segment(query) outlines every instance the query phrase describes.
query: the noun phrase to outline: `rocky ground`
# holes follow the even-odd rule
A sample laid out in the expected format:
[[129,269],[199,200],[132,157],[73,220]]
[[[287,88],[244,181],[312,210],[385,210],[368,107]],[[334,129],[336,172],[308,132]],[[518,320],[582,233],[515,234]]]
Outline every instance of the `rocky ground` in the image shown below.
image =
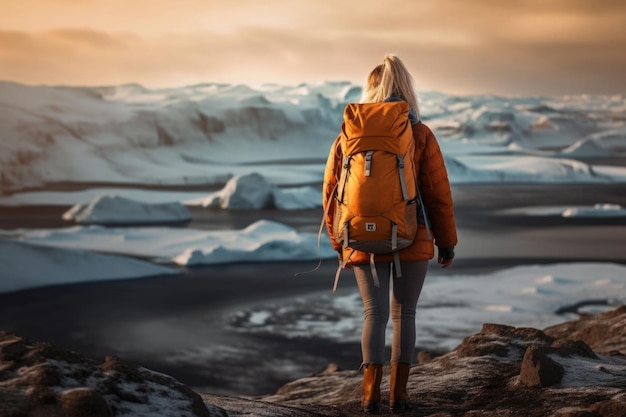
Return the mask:
[[[432,358],[424,351],[419,356],[419,363],[412,367],[408,387],[410,397],[416,407],[404,415],[448,417],[524,416],[529,417],[626,417],[626,305],[606,313],[584,316],[577,320],[545,329],[517,328],[495,324],[484,324],[480,332],[468,337],[454,350],[444,355]],[[349,416],[364,415],[358,408],[361,375],[356,371],[341,371],[331,365],[325,372],[286,384],[273,395],[252,398],[197,393],[170,377],[109,356],[101,363],[47,344],[29,340],[10,333],[0,333],[0,417],[18,417],[201,416],[290,416]],[[383,397],[388,391],[388,381],[384,378],[382,387]],[[383,400],[383,415],[388,411]]]

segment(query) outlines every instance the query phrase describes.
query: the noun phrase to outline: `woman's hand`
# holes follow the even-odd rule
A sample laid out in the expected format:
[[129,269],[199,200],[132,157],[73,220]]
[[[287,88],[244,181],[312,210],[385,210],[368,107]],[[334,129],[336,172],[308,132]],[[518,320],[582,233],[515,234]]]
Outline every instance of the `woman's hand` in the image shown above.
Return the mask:
[[442,265],[442,268],[446,268],[452,265],[454,256],[455,256],[454,249],[454,247],[450,247],[448,248],[438,248],[438,263]]

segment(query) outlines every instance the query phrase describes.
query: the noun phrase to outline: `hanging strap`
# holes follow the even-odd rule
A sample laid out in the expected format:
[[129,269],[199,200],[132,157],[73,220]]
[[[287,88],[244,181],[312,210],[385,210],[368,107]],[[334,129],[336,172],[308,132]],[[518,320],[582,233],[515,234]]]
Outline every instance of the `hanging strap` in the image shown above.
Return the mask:
[[397,159],[398,166],[398,170],[400,181],[403,198],[404,202],[405,201],[409,200],[406,184],[404,176],[404,161],[402,155],[396,155]]
[[370,266],[375,287],[380,287],[380,284],[375,264],[374,258],[375,254],[374,253],[370,253]]
[[396,269],[396,276],[401,277],[402,275],[400,266],[399,251],[397,251],[398,233],[398,225],[394,223],[392,225],[392,229],[391,244],[393,253],[395,269]]
[[365,157],[365,175],[366,177],[370,176],[371,172],[372,157],[374,152],[375,151],[367,151]]
[[339,264],[335,277],[332,292],[335,293],[338,286],[339,279],[341,272],[345,267],[349,261],[350,258],[354,252],[354,249],[350,254],[347,259],[344,260]]
[[418,195],[420,207],[423,215],[427,233],[427,238],[432,240],[432,236],[430,230],[429,223],[429,219],[426,211],[424,205],[419,187],[416,187]]
[[333,197],[337,189],[338,184],[336,183],[327,201],[326,207],[319,227],[317,241],[317,249],[319,258],[317,266],[312,270],[295,273],[294,276],[297,276],[317,271],[320,267],[322,262],[321,249],[321,237],[323,230],[326,218],[329,212],[331,205],[334,205]]
[[397,251],[393,253],[394,263],[396,273],[396,277],[400,278],[401,276],[402,278],[402,273],[400,263],[399,251],[398,253]]
[[392,225],[391,248],[393,252],[394,263],[397,277],[401,277],[402,275],[400,265],[399,251],[397,251],[398,232],[398,226],[395,222]]
[[340,263],[336,272],[336,273],[332,290],[333,293],[335,293],[338,285],[340,275],[343,268],[345,268],[346,262],[344,261],[342,262],[340,262]]

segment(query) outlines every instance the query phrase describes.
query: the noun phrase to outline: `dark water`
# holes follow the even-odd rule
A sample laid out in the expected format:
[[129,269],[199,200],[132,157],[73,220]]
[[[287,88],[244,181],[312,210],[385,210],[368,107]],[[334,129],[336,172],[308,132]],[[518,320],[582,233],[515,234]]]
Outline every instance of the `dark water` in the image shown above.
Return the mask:
[[[97,359],[112,354],[134,361],[152,369],[169,374],[189,385],[206,392],[254,395],[271,393],[288,381],[324,370],[329,363],[335,362],[345,369],[357,369],[360,362],[360,348],[356,342],[344,343],[318,338],[290,337],[242,332],[232,320],[233,315],[247,308],[317,293],[330,293],[336,265],[334,260],[325,260],[317,272],[295,278],[294,274],[314,267],[316,262],[295,262],[252,264],[233,264],[184,269],[181,276],[60,286],[0,295],[0,329],[14,331],[24,336],[57,344]],[[480,273],[517,265],[574,261],[605,261],[626,263],[626,225],[623,219],[589,219],[529,218],[525,216],[502,216],[500,210],[524,206],[549,205],[590,205],[600,202],[626,205],[624,185],[572,185],[462,186],[454,188],[460,242],[454,267],[448,270],[437,269],[437,274]],[[211,230],[243,227],[263,217],[291,225],[301,231],[316,232],[321,218],[321,210],[285,212],[267,211],[230,212],[194,210],[192,223],[182,226]],[[66,207],[43,207],[0,208],[0,228],[35,227],[66,227],[60,216]],[[350,274],[344,274],[340,286],[340,295],[357,291]]]

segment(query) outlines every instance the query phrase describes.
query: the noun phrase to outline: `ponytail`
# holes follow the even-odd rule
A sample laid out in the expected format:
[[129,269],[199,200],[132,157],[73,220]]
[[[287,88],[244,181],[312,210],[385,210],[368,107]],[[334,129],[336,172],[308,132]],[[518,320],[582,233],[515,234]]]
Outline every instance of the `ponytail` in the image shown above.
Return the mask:
[[391,97],[398,97],[406,101],[416,113],[418,120],[420,119],[417,97],[414,90],[412,77],[401,60],[396,55],[386,55],[382,64],[377,66],[370,74],[363,92],[361,102],[382,102]]

